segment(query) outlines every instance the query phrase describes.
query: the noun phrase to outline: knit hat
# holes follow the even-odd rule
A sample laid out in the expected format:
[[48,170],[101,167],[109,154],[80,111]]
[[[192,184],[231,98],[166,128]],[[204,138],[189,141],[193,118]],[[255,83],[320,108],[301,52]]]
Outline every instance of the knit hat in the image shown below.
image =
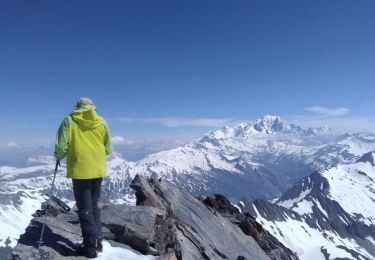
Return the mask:
[[76,108],[74,112],[84,112],[90,110],[96,109],[94,102],[89,98],[85,97],[81,98],[79,98],[76,104]]

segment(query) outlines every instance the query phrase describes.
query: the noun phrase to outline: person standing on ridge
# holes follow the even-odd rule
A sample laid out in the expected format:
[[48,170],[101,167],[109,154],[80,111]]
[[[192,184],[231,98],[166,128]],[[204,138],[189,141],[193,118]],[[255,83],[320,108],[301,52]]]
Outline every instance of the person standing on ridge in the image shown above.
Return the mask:
[[96,112],[96,108],[93,102],[90,98],[80,98],[77,102],[75,110],[66,117],[61,124],[57,132],[54,155],[57,160],[62,160],[66,155],[67,177],[72,179],[74,195],[78,210],[78,214],[82,232],[83,241],[78,250],[78,254],[91,258],[97,257],[97,251],[102,252],[102,240],[100,210],[98,206],[98,202],[100,195],[102,179],[106,176],[106,156],[112,153],[112,146],[108,123],[100,116]]

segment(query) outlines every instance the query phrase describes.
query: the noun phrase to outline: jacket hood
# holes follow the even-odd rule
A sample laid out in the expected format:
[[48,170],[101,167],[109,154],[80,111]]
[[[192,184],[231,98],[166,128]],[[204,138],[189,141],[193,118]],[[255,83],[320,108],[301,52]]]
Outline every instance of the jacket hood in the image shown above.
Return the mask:
[[95,109],[89,110],[83,112],[78,109],[76,109],[70,114],[73,120],[79,125],[89,129],[94,129],[100,126],[104,121],[104,119],[97,114]]

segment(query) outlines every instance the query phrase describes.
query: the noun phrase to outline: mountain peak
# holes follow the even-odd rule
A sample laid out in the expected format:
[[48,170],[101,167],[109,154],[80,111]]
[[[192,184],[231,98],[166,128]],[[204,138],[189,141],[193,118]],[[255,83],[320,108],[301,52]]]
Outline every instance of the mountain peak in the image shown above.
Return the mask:
[[270,115],[266,115],[262,117],[263,118],[256,120],[259,121],[282,121],[281,117],[279,116]]
[[254,128],[256,130],[262,133],[266,133],[268,134],[272,133],[289,132],[300,132],[302,129],[296,125],[285,122],[280,118],[282,117],[276,116],[267,115],[262,118],[255,121]]
[[322,136],[331,132],[331,128],[324,126],[316,128],[310,128],[306,131],[299,126],[285,121],[279,116],[267,115],[252,122],[243,122],[233,127],[228,127],[226,126],[220,129],[214,130],[208,133],[205,137],[217,139],[225,139],[237,137],[244,138],[254,135],[258,135],[259,133],[268,135],[269,134],[275,134],[280,133],[289,134],[312,135],[318,135]]
[[307,134],[316,135],[322,135],[329,134],[331,133],[332,135],[333,131],[332,128],[327,125],[323,125],[325,126],[315,127],[309,127],[307,131]]
[[371,164],[371,165],[375,166],[375,151],[373,151],[368,153],[367,153],[361,157],[361,158],[356,161],[358,162],[370,162]]

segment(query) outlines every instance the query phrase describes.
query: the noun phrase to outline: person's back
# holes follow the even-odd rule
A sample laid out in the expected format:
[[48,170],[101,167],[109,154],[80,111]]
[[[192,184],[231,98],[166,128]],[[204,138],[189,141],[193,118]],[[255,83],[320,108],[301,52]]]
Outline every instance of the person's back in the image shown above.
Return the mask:
[[73,179],[73,189],[76,201],[82,232],[83,240],[83,244],[80,248],[79,253],[89,257],[96,257],[96,250],[102,250],[101,243],[101,230],[100,211],[97,204],[100,196],[100,191],[102,179],[106,174],[106,156],[112,152],[112,147],[108,125],[106,121],[96,113],[96,108],[90,98],[82,98],[77,101],[76,109],[67,117],[63,121],[57,133],[55,149],[55,156],[57,160],[62,160],[66,155],[67,171],[67,177]]

